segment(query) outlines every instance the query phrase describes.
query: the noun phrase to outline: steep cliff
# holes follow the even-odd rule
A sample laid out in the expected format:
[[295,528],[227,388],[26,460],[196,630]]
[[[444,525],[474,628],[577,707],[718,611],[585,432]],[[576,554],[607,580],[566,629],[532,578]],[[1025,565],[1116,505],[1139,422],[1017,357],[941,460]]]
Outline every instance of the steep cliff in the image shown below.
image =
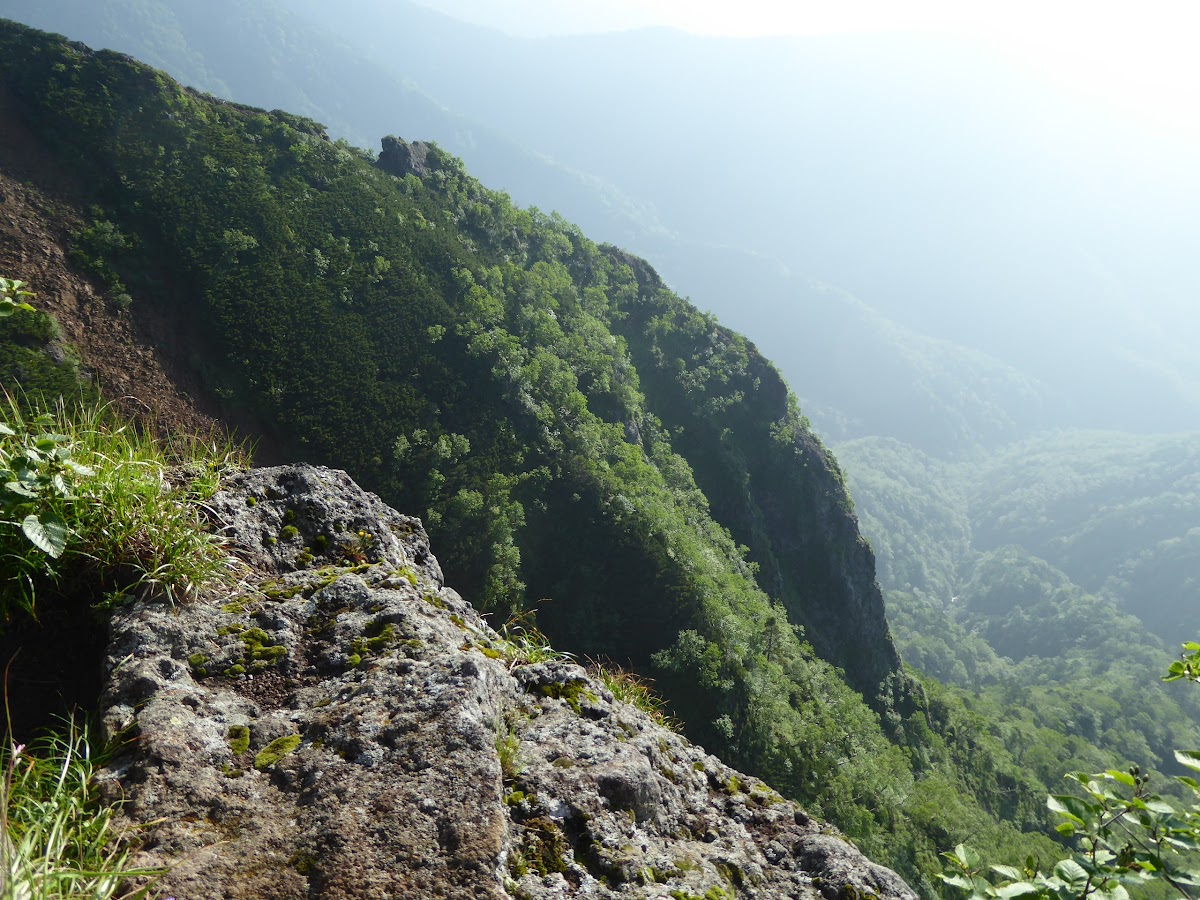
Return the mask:
[[819,654],[844,670],[848,682],[881,710],[898,698],[903,705],[909,687],[903,681],[883,686],[901,671],[899,657],[891,640],[871,550],[861,535],[837,461],[807,425],[777,368],[750,342],[708,316],[696,317],[690,306],[671,293],[648,264],[610,246],[605,253],[637,271],[638,295],[623,307],[626,314],[612,326],[629,344],[631,357],[641,376],[649,408],[675,435],[674,446],[688,460],[717,520],[724,524],[758,567],[757,582],[787,608],[790,620],[800,625]]
[[176,897],[248,898],[518,897],[797,898],[873,896],[909,900],[915,896],[893,872],[867,862],[845,839],[758,780],[735,771],[623,701],[574,662],[512,634],[498,634],[444,580],[419,521],[395,513],[339,471],[300,466],[248,471],[231,479],[210,505],[247,566],[238,589],[175,608],[149,599],[124,607],[112,619],[101,713],[110,734],[133,739],[107,773],[108,791],[126,799],[125,815],[154,824],[141,861],[173,867],[161,886]]

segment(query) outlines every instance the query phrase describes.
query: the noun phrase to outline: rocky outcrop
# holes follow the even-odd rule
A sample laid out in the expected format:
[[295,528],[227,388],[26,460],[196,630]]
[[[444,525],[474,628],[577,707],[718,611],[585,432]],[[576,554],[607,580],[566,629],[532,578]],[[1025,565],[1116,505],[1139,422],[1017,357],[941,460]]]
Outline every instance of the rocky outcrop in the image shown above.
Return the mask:
[[162,883],[167,895],[184,898],[652,897],[656,898],[915,897],[896,874],[867,862],[847,841],[757,780],[740,774],[624,702],[585,670],[522,632],[498,634],[443,581],[420,522],[394,512],[336,470],[288,466],[238,474],[211,504],[247,564],[238,590],[176,608],[148,600],[123,607],[113,616],[102,712],[107,732],[135,738],[107,770],[107,787],[134,821],[155,821],[139,862],[173,867]]
[[426,163],[429,145],[421,141],[408,142],[395,136],[387,136],[382,139],[382,148],[378,160],[378,166],[388,173],[401,177],[411,174],[423,178],[429,175],[429,169]]

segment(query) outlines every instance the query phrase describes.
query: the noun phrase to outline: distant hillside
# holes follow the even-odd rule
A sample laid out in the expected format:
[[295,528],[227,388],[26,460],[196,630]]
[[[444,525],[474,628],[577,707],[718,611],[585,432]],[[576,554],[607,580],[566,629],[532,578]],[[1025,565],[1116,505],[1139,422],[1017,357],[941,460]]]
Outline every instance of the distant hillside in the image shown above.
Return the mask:
[[981,692],[993,709],[1009,706],[1007,741],[1013,751],[1036,732],[1043,772],[1083,754],[1071,740],[1085,740],[1113,755],[1159,769],[1174,769],[1174,748],[1197,742],[1200,707],[1193,695],[1158,680],[1185,641],[1200,633],[1199,584],[1200,465],[1194,435],[1148,437],[1108,432],[1059,432],[1028,440],[957,464],[948,464],[894,440],[865,439],[838,446],[864,530],[874,547],[898,644],[907,662],[940,680]]
[[0,15],[100,47],[126,52],[162,69],[186,85],[229,99],[269,109],[282,108],[322,121],[331,134],[363,148],[375,147],[381,135],[397,130],[400,123],[410,136],[435,141],[468,161],[473,170],[490,183],[519,197],[522,204],[572,211],[572,218],[607,240],[628,242],[646,234],[664,231],[649,204],[635,200],[595,176],[578,172],[556,163],[503,132],[449,110],[416,87],[405,74],[362,53],[344,38],[299,16],[277,0],[191,2],[181,0],[0,0]]

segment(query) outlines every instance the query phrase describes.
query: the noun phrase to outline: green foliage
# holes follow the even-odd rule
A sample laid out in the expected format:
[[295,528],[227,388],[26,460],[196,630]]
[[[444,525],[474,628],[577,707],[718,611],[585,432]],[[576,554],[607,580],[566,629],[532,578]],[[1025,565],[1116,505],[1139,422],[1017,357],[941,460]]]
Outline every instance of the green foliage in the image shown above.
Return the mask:
[[[5,897],[34,900],[136,898],[147,896],[153,889],[153,879],[162,874],[161,870],[141,869],[130,865],[130,855],[136,847],[136,833],[117,829],[114,819],[116,808],[101,802],[95,776],[104,760],[91,752],[87,730],[70,721],[62,734],[49,736],[33,747],[7,745],[0,748],[0,887]],[[130,890],[129,881],[137,878],[144,886]]]
[[25,283],[18,280],[0,277],[0,318],[7,318],[19,310],[34,312],[34,307],[28,303],[27,299],[36,296],[31,292],[25,290]]
[[[1150,791],[1150,778],[1134,766],[1127,771],[1109,769],[1094,775],[1078,772],[1067,776],[1078,793],[1049,796],[1047,806],[1060,820],[1056,830],[1064,837],[1076,841],[1076,852],[1047,869],[1031,856],[1021,868],[1002,865],[985,866],[980,854],[962,844],[943,856],[952,864],[940,877],[946,884],[969,893],[972,898],[1045,898],[1049,900],[1126,900],[1130,888],[1161,882],[1183,897],[1192,898],[1200,892],[1200,784],[1191,775],[1174,778],[1190,798],[1183,804]],[[1172,665],[1163,680],[1200,680],[1200,643],[1187,643],[1183,660]],[[1176,762],[1187,769],[1200,772],[1200,751],[1175,751]]]
[[494,743],[497,753],[501,773],[505,784],[510,784],[520,775],[524,767],[520,760],[520,737],[519,728],[521,717],[520,713],[510,710],[504,713],[496,723],[496,735]]
[[238,463],[236,449],[195,441],[182,441],[168,451],[132,426],[116,421],[105,407],[70,408],[61,403],[49,409],[22,410],[11,397],[0,428],[0,547],[10,579],[0,600],[0,612],[6,619],[18,608],[34,615],[37,592],[50,588],[64,592],[86,577],[112,595],[135,589],[158,589],[179,600],[201,585],[227,573],[229,562],[220,540],[206,528],[197,504],[216,490],[216,474]]
[[1182,660],[1172,662],[1163,680],[1168,682],[1184,679],[1200,682],[1200,644],[1193,642],[1183,644],[1184,651]]
[[33,548],[55,559],[61,557],[68,543],[70,529],[58,508],[75,497],[67,481],[96,476],[94,471],[72,459],[73,449],[66,435],[45,431],[55,422],[50,414],[44,413],[27,422],[16,420],[20,432],[0,421],[0,477],[4,482],[3,493],[0,497],[0,514],[5,517],[3,524],[10,527],[18,526]]
[[84,377],[71,349],[61,344],[57,323],[46,313],[36,309],[26,301],[35,295],[26,290],[23,281],[0,277],[0,383],[18,386],[25,397],[52,400],[59,397],[94,399],[95,390]]
[[137,240],[122,232],[112,221],[103,218],[102,210],[94,209],[96,217],[92,224],[72,234],[71,256],[74,262],[100,278],[107,286],[111,297],[121,302],[119,298],[128,296],[124,285],[115,267],[121,258],[137,247]]

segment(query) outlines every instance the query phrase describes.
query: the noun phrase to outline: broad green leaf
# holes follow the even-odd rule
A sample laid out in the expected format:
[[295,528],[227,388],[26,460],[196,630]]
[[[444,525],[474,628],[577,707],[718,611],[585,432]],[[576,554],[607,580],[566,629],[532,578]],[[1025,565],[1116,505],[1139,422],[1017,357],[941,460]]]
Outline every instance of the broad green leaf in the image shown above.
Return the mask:
[[1165,837],[1166,842],[1177,849],[1188,851],[1194,851],[1200,849],[1200,841],[1195,837],[1189,837],[1177,835],[1169,835]]
[[51,478],[51,482],[56,492],[63,498],[70,498],[72,495],[69,487],[59,473],[55,473]]
[[1088,874],[1079,863],[1072,859],[1065,859],[1057,863],[1054,868],[1054,874],[1076,890],[1082,887],[1088,880]]
[[36,485],[38,482],[38,469],[36,463],[24,457],[18,457],[13,460],[13,470],[17,479],[28,485]]
[[962,874],[939,874],[938,878],[945,883],[964,890],[972,890],[973,886],[973,882]]
[[53,558],[59,558],[65,550],[70,533],[68,526],[60,517],[48,515],[45,520],[41,519],[36,515],[31,514],[22,521],[22,529],[29,541]]
[[92,477],[96,474],[92,468],[69,459],[63,461],[65,466],[70,469],[74,473],[84,477]]
[[990,865],[991,871],[1011,881],[1019,881],[1022,877],[1021,871],[1014,867],[1003,865]]
[[20,481],[10,481],[5,484],[5,488],[11,493],[19,496],[33,499],[37,499],[39,495],[36,491],[30,488],[27,484]]
[[1168,803],[1160,799],[1151,799],[1146,802],[1146,808],[1152,812],[1163,815],[1172,815],[1176,813],[1175,807]]
[[1181,764],[1193,770],[1200,771],[1200,751],[1188,750],[1175,750],[1175,759]]
[[1132,787],[1136,787],[1136,781],[1132,775],[1127,772],[1118,770],[1107,770],[1105,774],[1112,779],[1122,784]]
[[1029,882],[1020,881],[998,888],[995,895],[1002,900],[1019,900],[1019,898],[1037,897],[1042,893],[1041,889]]
[[6,424],[0,421],[0,435],[7,436],[15,436],[16,432],[12,428]]
[[1093,811],[1092,807],[1079,798],[1068,795],[1052,795],[1047,798],[1047,806],[1053,812],[1066,817],[1082,826]]
[[956,857],[963,866],[969,869],[977,869],[981,864],[982,860],[977,852],[964,844],[959,843],[955,848],[954,853]]

